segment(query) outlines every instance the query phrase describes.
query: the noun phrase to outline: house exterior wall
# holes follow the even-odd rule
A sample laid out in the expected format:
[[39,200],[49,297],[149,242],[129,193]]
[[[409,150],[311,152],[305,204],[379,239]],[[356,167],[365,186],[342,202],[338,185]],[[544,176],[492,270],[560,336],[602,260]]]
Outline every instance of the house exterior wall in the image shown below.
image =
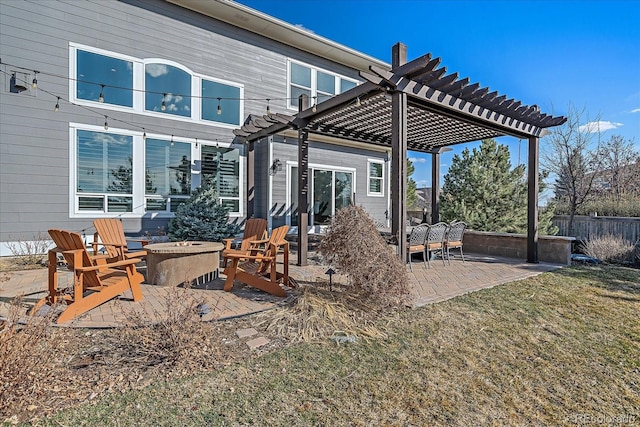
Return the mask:
[[[109,131],[135,132],[141,142],[142,129],[167,138],[171,136],[193,145],[198,142],[228,146],[232,144],[234,126],[202,123],[127,111],[117,111],[96,103],[85,108],[65,102],[71,97],[70,44],[76,44],[141,59],[154,58],[170,61],[201,75],[243,85],[241,121],[250,114],[264,114],[268,98],[271,110],[294,114],[295,110],[287,107],[287,69],[289,60],[299,61],[353,79],[359,78],[356,70],[163,1],[104,0],[70,1],[54,2],[13,1],[0,3],[0,82],[1,86],[0,109],[0,255],[10,255],[8,243],[32,240],[38,234],[45,236],[48,228],[59,228],[93,234],[92,214],[78,215],[74,207],[72,135],[70,124],[100,128],[109,117]],[[276,137],[274,142],[256,144],[255,215],[265,217],[274,211],[274,204],[286,203],[286,169],[271,176],[267,170],[273,159],[279,158],[284,162],[297,160],[297,147],[288,140]],[[381,156],[375,151],[312,143],[310,157],[312,163],[335,165],[353,165],[357,171],[356,202],[370,208],[377,217],[386,209],[388,196],[366,199],[366,157]],[[103,214],[122,218],[126,233],[137,234],[166,226],[171,214]],[[9,81],[12,71],[24,72],[27,78],[38,77],[38,88],[19,93],[9,93]],[[246,212],[244,147],[236,144],[241,153],[241,211],[231,219],[241,222]],[[59,95],[60,112],[52,111]]]

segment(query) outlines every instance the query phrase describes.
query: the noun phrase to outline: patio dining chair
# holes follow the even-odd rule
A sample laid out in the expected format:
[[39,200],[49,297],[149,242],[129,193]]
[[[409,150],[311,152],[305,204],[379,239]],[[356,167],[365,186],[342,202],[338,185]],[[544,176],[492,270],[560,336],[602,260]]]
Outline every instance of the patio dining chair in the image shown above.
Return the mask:
[[447,256],[447,260],[450,266],[450,249],[454,249],[458,248],[463,262],[464,262],[463,245],[463,235],[467,225],[461,221],[454,221],[449,225],[446,236],[445,243],[446,250]]
[[407,247],[408,256],[410,269],[412,272],[412,264],[411,260],[412,254],[417,253],[423,253],[423,261],[427,266],[426,238],[429,230],[428,225],[419,225],[414,227],[411,231],[409,238],[409,243]]
[[445,240],[448,226],[445,222],[440,222],[428,226],[428,231],[427,238],[425,243],[427,255],[427,264],[430,269],[430,263],[431,253],[440,253],[444,266],[445,264]]

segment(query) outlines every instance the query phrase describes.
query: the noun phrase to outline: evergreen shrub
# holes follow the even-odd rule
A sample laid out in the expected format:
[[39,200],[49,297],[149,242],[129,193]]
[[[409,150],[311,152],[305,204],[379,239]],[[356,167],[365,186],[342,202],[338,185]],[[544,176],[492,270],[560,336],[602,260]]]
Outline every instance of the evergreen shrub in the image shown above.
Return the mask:
[[171,219],[168,225],[168,235],[173,240],[189,240],[218,242],[225,238],[232,237],[240,231],[239,225],[229,223],[229,217],[227,209],[220,204],[215,188],[209,184],[204,184],[195,190],[190,198],[178,208],[175,217]]

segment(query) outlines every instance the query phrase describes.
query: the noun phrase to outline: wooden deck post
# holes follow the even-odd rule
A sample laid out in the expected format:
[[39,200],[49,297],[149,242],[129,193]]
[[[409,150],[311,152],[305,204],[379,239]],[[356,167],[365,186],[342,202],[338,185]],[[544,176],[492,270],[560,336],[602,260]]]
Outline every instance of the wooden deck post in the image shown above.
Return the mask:
[[[298,134],[298,233],[297,237],[298,255],[297,265],[306,266],[308,262],[307,258],[308,244],[308,199],[309,181],[308,158],[308,133],[302,129],[298,129]],[[309,98],[305,93],[299,96],[298,107],[299,112],[306,110],[309,106]]]
[[[407,251],[406,226],[406,204],[407,160],[407,94],[401,91],[393,91],[392,96],[392,147],[391,170],[391,192],[392,202],[391,229],[392,235],[396,237],[398,246],[398,256],[404,264]],[[398,43],[392,47],[392,70],[406,63],[407,50],[405,45]]]
[[528,220],[527,243],[527,262],[534,263],[539,263],[538,252],[538,205],[539,183],[539,137],[530,137],[528,143]]

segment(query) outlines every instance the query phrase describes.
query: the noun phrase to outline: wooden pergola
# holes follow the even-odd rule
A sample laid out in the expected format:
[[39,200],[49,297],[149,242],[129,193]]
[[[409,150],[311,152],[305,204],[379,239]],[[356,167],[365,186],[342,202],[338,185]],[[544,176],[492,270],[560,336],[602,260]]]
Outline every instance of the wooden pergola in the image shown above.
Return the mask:
[[253,146],[259,140],[290,129],[298,130],[299,181],[298,208],[298,265],[307,265],[308,192],[309,188],[308,158],[309,134],[323,135],[391,148],[391,231],[398,243],[398,256],[404,258],[408,246],[405,237],[406,212],[407,150],[430,153],[434,164],[432,200],[432,222],[439,222],[439,156],[447,146],[503,136],[511,136],[528,140],[528,203],[527,262],[538,263],[539,138],[545,134],[547,128],[560,125],[566,121],[566,117],[543,114],[536,105],[528,106],[475,83],[471,84],[468,78],[460,79],[457,73],[446,74],[446,67],[438,68],[441,60],[428,54],[406,63],[406,46],[399,43],[393,47],[391,71],[371,65],[368,72],[359,72],[365,83],[310,108],[308,96],[302,95],[299,100],[299,112],[295,115],[272,113],[262,116],[250,116],[246,124],[233,131],[235,135],[248,143],[248,216],[253,215],[252,202],[254,157]]

